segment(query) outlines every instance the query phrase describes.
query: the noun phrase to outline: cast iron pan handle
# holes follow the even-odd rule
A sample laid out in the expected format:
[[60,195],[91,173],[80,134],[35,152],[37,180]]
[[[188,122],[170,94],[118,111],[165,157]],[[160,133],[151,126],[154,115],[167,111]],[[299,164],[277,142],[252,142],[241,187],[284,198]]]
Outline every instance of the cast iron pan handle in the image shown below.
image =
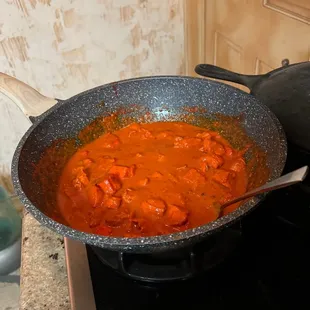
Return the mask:
[[246,75],[237,73],[227,70],[223,68],[208,64],[200,64],[195,67],[195,72],[200,75],[203,76],[208,77],[234,82],[245,86],[252,90],[253,86],[265,75]]
[[57,103],[57,99],[46,97],[30,86],[15,78],[0,72],[0,92],[4,93],[8,97],[13,101],[30,120],[33,123],[37,117]]

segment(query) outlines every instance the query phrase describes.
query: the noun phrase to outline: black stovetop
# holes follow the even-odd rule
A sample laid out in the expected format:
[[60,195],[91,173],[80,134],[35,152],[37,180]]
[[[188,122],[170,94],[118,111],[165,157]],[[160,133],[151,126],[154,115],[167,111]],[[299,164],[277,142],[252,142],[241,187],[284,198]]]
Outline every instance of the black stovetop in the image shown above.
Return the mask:
[[[247,216],[236,226],[241,227],[241,236],[239,244],[231,255],[226,258],[223,262],[200,276],[190,280],[157,286],[124,278],[108,267],[104,266],[89,247],[87,249],[97,310],[140,309],[159,309],[163,308],[188,309],[198,308],[209,309],[225,309],[236,306],[240,309],[246,308],[253,309],[267,309],[280,306],[285,308],[310,309],[310,299],[308,295],[310,284],[310,187],[307,179],[305,186],[298,185],[272,193],[257,209]],[[297,155],[291,151],[286,169],[289,171],[307,164],[308,156],[300,154]]]

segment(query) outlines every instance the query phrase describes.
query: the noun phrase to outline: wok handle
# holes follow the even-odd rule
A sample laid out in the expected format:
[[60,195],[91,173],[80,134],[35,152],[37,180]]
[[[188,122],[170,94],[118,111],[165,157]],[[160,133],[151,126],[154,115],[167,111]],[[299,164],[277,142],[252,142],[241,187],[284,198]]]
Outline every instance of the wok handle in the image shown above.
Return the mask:
[[208,64],[200,64],[195,67],[195,72],[200,75],[203,76],[208,77],[234,82],[245,86],[252,90],[253,86],[265,75],[245,75],[230,71],[220,67]]
[[8,97],[16,103],[16,104],[27,117],[28,116],[33,123],[33,119],[30,118],[31,117],[39,116],[50,108],[57,103],[57,99],[46,97],[30,86],[19,80],[15,78],[0,72],[0,92],[4,93]]

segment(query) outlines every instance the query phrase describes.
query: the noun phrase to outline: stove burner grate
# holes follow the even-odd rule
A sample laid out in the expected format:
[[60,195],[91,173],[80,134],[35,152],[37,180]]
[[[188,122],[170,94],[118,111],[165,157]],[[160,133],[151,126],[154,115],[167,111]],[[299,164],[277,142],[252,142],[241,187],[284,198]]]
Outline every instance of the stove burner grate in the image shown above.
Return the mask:
[[241,228],[239,223],[231,228],[228,228],[217,234],[208,238],[204,241],[190,248],[185,248],[169,252],[165,252],[157,254],[135,254],[111,251],[96,247],[90,247],[103,264],[115,270],[120,274],[131,279],[145,282],[160,283],[164,283],[176,281],[187,280],[214,268],[221,263],[237,249],[241,239]]

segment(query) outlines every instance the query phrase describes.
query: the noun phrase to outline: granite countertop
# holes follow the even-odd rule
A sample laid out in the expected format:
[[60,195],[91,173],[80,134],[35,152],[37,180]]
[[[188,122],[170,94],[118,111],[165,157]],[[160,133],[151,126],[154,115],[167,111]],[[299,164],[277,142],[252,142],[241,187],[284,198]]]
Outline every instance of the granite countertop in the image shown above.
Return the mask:
[[65,259],[64,241],[62,237],[44,227],[37,221],[26,211],[24,211],[23,221],[22,252],[20,294],[20,310],[52,310],[56,309],[67,310],[71,309],[69,297],[67,273]]

